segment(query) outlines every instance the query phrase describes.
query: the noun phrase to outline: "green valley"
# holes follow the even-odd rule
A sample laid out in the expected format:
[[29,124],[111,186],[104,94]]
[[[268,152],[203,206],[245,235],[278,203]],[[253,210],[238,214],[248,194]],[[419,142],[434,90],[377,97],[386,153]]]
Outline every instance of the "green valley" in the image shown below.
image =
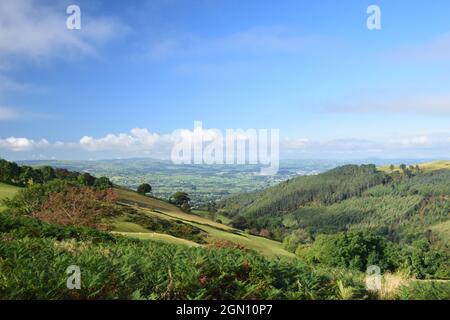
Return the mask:
[[[449,233],[450,211],[450,171],[443,162],[387,169],[373,165],[344,165],[316,175],[294,177],[268,188],[226,197],[203,210],[192,210],[187,202],[179,203],[172,197],[163,199],[114,184],[107,178],[49,166],[27,167],[0,160],[0,198],[2,202],[0,220],[0,297],[10,299],[22,298],[55,299],[104,298],[146,299],[413,299],[425,296],[441,299],[450,299]],[[84,266],[84,288],[76,293],[64,289],[65,268],[72,263]],[[365,287],[365,270],[373,264],[381,268],[386,289],[373,293]]]

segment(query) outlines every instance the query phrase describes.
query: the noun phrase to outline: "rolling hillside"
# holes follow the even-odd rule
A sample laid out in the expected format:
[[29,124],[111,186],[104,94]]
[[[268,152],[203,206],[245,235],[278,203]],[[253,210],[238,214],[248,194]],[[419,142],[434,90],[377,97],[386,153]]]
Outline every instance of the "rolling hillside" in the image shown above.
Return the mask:
[[231,217],[241,216],[247,220],[248,228],[269,229],[280,242],[285,236],[298,229],[304,230],[313,237],[318,234],[327,234],[352,230],[371,230],[396,241],[411,241],[429,232],[434,233],[441,239],[446,239],[448,230],[447,222],[450,218],[450,170],[446,170],[448,162],[438,162],[420,165],[420,171],[391,173],[380,171],[374,166],[343,166],[313,177],[299,177],[262,191],[228,198],[220,203],[221,212]]
[[[119,233],[126,236],[144,239],[153,239],[193,246],[206,246],[226,242],[232,243],[249,249],[258,251],[267,256],[282,256],[293,257],[294,255],[283,249],[281,243],[268,239],[247,234],[241,231],[194,214],[189,214],[182,211],[177,207],[161,200],[150,197],[139,195],[138,193],[125,189],[116,189],[120,199],[120,203],[130,208],[134,209],[137,213],[130,215],[126,215],[115,218],[113,232]],[[193,227],[189,230],[199,232],[203,235],[202,241],[194,241],[168,234],[168,230],[172,229],[175,222],[179,230],[187,226]],[[168,222],[161,231],[154,231],[142,225],[146,223],[145,218],[133,223],[137,214],[156,219],[162,223]]]
[[[293,257],[294,255],[283,249],[281,243],[266,238],[250,235],[221,223],[224,219],[216,222],[198,213],[186,213],[177,207],[167,202],[154,198],[141,195],[125,187],[114,187],[113,183],[106,177],[95,177],[86,172],[82,173],[65,169],[47,167],[36,167],[20,166],[15,163],[0,159],[0,199],[13,196],[19,189],[12,184],[23,186],[23,193],[16,197],[10,207],[24,215],[30,215],[46,221],[64,225],[79,225],[93,227],[104,230],[112,228],[112,232],[135,238],[161,240],[165,242],[187,245],[195,247],[229,247],[244,250],[254,250],[269,256],[280,256]],[[111,192],[111,188],[115,188],[115,192]]]
[[328,205],[356,196],[360,195],[369,188],[384,183],[388,177],[383,173],[378,171],[374,165],[346,165],[315,176],[303,176],[292,179],[270,188],[260,191],[231,197],[226,199],[219,204],[228,214],[232,216],[239,213],[251,219],[260,217],[282,215],[286,213],[291,212],[307,204]]

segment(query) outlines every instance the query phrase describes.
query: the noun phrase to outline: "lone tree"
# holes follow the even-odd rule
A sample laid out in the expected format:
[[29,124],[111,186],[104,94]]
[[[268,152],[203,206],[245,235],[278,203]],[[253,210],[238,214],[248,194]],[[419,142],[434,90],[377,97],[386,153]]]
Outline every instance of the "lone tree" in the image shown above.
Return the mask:
[[176,205],[181,206],[188,204],[190,201],[190,199],[187,193],[183,192],[177,192],[171,196],[172,200]]
[[152,191],[152,187],[147,183],[143,183],[145,184],[142,184],[138,187],[137,192],[140,194],[144,195],[151,192]]
[[171,196],[170,201],[180,207],[184,212],[189,213],[191,212],[190,199],[187,193],[183,192],[176,192]]

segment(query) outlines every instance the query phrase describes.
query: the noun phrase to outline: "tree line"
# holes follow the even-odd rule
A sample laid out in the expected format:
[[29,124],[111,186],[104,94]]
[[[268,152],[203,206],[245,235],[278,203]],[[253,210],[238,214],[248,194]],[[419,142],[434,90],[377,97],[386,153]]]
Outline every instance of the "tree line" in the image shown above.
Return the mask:
[[21,166],[14,162],[10,162],[0,158],[0,182],[21,187],[37,184],[43,184],[55,180],[61,180],[74,182],[84,186],[90,186],[105,190],[112,187],[113,183],[106,177],[101,177],[97,178],[86,172],[80,173],[81,172],[72,171],[62,168],[53,168],[49,166],[37,167],[26,166],[26,165]]

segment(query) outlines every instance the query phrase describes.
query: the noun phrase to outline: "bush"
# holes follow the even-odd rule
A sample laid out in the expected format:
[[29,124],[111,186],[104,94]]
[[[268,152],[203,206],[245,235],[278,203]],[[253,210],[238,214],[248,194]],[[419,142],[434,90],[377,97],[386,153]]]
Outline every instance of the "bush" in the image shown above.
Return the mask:
[[346,268],[353,269],[365,272],[368,266],[373,265],[378,265],[383,271],[392,270],[393,268],[386,256],[387,241],[383,238],[369,233],[357,232],[343,233],[332,235],[319,235],[309,249],[306,251],[305,258],[309,261],[316,264],[321,264],[332,267]]
[[398,292],[398,299],[405,300],[450,300],[450,282],[436,281],[413,281],[409,284],[401,287]]
[[114,216],[117,212],[115,205],[117,198],[112,188],[104,191],[98,191],[94,188],[88,187],[77,188],[71,186],[62,192],[54,192],[49,194],[47,199],[42,204],[38,210],[32,212],[32,216],[44,221],[51,223],[65,225],[73,225],[90,227],[95,228],[107,228],[103,221],[106,218]]
[[283,241],[283,245],[285,249],[291,252],[295,252],[300,245],[303,245],[311,242],[312,241],[311,237],[308,232],[307,232],[303,229],[297,229],[289,235],[285,237]]
[[151,192],[152,191],[152,187],[147,183],[143,183],[145,184],[142,184],[138,187],[137,192],[140,194],[144,195]]

